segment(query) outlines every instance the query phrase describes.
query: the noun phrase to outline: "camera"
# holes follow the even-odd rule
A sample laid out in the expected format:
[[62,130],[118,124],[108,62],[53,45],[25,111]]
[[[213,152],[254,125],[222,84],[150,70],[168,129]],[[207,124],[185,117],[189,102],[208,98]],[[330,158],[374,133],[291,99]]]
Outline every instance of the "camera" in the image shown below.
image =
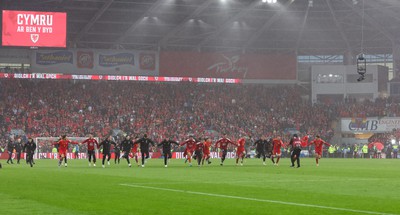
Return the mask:
[[359,82],[364,80],[365,79],[366,67],[366,59],[363,53],[362,53],[357,56],[357,73],[361,76],[356,80]]

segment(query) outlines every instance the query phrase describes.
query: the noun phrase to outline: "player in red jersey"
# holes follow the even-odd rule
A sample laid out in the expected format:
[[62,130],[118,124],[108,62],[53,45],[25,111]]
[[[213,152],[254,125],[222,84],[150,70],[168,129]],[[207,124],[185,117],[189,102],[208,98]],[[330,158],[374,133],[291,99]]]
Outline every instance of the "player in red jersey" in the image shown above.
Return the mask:
[[227,153],[228,144],[231,144],[236,146],[238,145],[230,140],[231,139],[226,138],[226,134],[223,134],[223,137],[216,142],[215,144],[215,148],[220,148],[221,152],[222,152],[221,161],[220,165],[223,166],[223,163],[226,157]]
[[[131,158],[135,158],[135,161],[138,167],[139,166],[141,165],[138,163],[138,152],[139,144],[134,144],[132,147],[131,152],[129,156]],[[136,136],[133,141],[136,142],[138,139],[139,141],[139,136]]]
[[[273,151],[271,160],[273,161],[274,165],[278,166],[279,165],[279,161],[281,156],[281,148],[285,146],[280,136],[278,136],[272,140],[273,146]],[[277,159],[275,163],[274,158],[277,157]]]
[[95,144],[98,149],[99,147],[99,145],[96,139],[94,139],[92,134],[90,134],[88,139],[84,140],[81,144],[87,144],[87,150],[88,156],[89,166],[91,166],[91,160],[93,156],[93,166],[96,166],[95,146]]
[[205,138],[203,152],[202,165],[204,165],[204,161],[207,160],[207,163],[210,164],[211,164],[211,161],[209,161],[210,157],[210,148],[212,144],[212,143],[210,138]]
[[322,153],[323,145],[325,145],[329,147],[330,145],[330,144],[325,142],[325,141],[321,139],[319,135],[316,135],[316,139],[312,141],[311,141],[309,145],[310,145],[314,144],[315,146],[315,154],[316,162],[316,166],[319,166],[319,160],[322,156]]
[[185,141],[179,144],[179,146],[187,145],[185,151],[183,155],[186,156],[187,160],[189,161],[189,165],[192,166],[191,160],[192,162],[192,156],[195,149],[196,142],[198,142],[192,137],[194,136],[190,135],[188,140]]
[[64,160],[65,167],[67,167],[67,155],[68,147],[69,143],[74,144],[79,144],[78,142],[72,141],[67,139],[66,135],[62,135],[60,139],[56,142],[52,144],[54,145],[58,145],[59,162],[58,165],[60,167],[62,163],[63,158]]
[[195,148],[195,159],[197,160],[198,166],[199,168],[203,157],[204,143],[200,137],[196,143]]
[[241,164],[240,162],[241,167],[243,165],[243,161],[246,154],[245,151],[245,145],[246,141],[244,137],[243,137],[239,139],[237,144],[236,159],[236,164],[237,166],[240,158],[241,160]]

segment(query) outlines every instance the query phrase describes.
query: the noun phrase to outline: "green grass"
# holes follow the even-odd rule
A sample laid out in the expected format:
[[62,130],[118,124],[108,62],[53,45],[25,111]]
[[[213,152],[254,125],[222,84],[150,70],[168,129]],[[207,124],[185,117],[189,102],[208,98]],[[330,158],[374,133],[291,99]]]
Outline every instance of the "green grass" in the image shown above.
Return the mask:
[[191,167],[184,165],[183,160],[171,160],[171,164],[165,169],[162,159],[148,160],[145,168],[134,167],[128,168],[125,160],[119,165],[112,164],[103,169],[98,161],[98,167],[88,167],[86,160],[69,160],[68,167],[57,168],[57,160],[38,160],[32,169],[23,160],[21,164],[8,165],[2,160],[3,167],[0,171],[0,196],[1,214],[149,214],[153,215],[178,214],[290,214],[363,214],[362,212],[400,214],[400,188],[400,160],[322,159],[320,166],[316,168],[314,159],[302,159],[302,167],[298,169],[289,168],[289,159],[282,159],[278,167],[270,165],[263,166],[259,159],[247,159],[244,166],[235,166],[233,160],[227,160],[222,168],[217,159],[210,165],[199,168],[195,166]]

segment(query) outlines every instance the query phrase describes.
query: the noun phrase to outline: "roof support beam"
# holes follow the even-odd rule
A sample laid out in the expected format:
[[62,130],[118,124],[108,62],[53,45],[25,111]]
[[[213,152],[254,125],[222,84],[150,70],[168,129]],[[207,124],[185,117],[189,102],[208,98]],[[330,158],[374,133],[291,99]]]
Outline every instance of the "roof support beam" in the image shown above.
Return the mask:
[[86,34],[89,30],[94,24],[103,14],[111,5],[114,1],[115,0],[108,0],[108,1],[104,3],[104,4],[96,13],[92,18],[82,29],[78,34],[73,41],[73,44],[75,44],[80,41],[80,40],[84,34]]
[[258,5],[261,3],[259,1],[255,1],[245,8],[241,9],[239,13],[237,13],[233,16],[229,18],[223,22],[218,26],[214,32],[210,32],[210,34],[199,43],[198,46],[199,49],[211,39],[217,36],[222,32],[228,28],[229,28],[233,20],[236,20],[241,18],[246,15],[249,11],[253,9]]
[[144,17],[148,16],[154,11],[158,8],[158,6],[162,4],[166,0],[156,0],[158,1],[153,4],[152,4],[150,8],[137,20],[129,27],[127,31],[126,31],[114,42],[113,46],[117,46],[124,41],[124,40],[129,34],[133,32],[138,28]]
[[193,19],[198,16],[205,10],[209,7],[208,6],[212,4],[216,0],[207,0],[201,5],[192,13],[181,22],[180,24],[175,27],[164,36],[159,42],[159,46],[165,46],[165,45],[171,37],[175,36],[178,33],[182,31],[182,30],[190,19]]
[[280,16],[284,14],[284,8],[286,8],[291,5],[294,1],[295,0],[291,0],[281,7],[283,7],[283,8],[275,13],[260,29],[255,33],[253,35],[244,45],[243,48],[245,50],[268,29],[272,26],[272,24],[276,22],[280,17]]
[[331,14],[333,18],[333,20],[338,30],[339,28],[339,32],[342,38],[346,45],[348,51],[352,51],[350,44],[346,35],[342,27],[339,23],[337,19],[336,14],[334,11],[330,0],[326,0],[326,2],[329,8]]
[[[351,8],[353,12],[354,12],[362,18],[364,16],[365,21],[372,25],[373,27],[377,29],[388,39],[393,43],[395,40],[394,41],[394,36],[384,28],[383,29],[382,25],[377,22],[366,13],[361,10],[358,10],[351,4],[345,0],[342,0],[342,2]],[[364,1],[366,0],[361,0]]]

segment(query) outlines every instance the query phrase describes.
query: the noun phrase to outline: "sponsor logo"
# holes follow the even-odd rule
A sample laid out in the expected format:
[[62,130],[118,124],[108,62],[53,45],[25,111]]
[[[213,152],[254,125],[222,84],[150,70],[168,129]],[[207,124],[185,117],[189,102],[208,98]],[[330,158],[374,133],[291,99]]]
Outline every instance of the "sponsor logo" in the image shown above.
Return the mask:
[[118,53],[120,54],[108,55],[104,55],[100,54],[99,57],[99,65],[103,67],[113,67],[121,65],[134,65],[134,54],[132,53]]
[[73,64],[73,53],[70,51],[59,51],[55,52],[47,53],[42,53],[36,52],[36,64],[41,65],[51,65],[64,63],[68,63]]
[[223,59],[221,62],[218,62],[208,67],[208,71],[216,73],[238,73],[243,75],[241,76],[245,79],[248,72],[248,68],[244,66],[239,65],[240,56],[236,56],[228,57],[224,55],[222,55]]
[[85,68],[92,69],[94,64],[94,56],[92,51],[78,51],[77,54],[77,67],[80,68]]
[[140,69],[143,70],[155,70],[156,64],[156,58],[155,53],[140,53],[139,61]]

